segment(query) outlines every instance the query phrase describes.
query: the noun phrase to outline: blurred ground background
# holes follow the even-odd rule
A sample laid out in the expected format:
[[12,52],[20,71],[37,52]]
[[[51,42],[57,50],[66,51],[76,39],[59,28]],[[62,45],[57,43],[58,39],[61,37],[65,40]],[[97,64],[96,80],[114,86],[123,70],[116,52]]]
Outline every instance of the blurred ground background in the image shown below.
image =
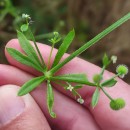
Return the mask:
[[[11,39],[16,37],[16,32],[15,30],[19,27],[21,19],[21,14],[24,13],[30,14],[34,22],[32,26],[34,32],[37,37],[37,41],[48,44],[48,41],[41,35],[50,33],[54,31],[58,31],[62,34],[65,34],[73,28],[75,28],[76,33],[76,37],[74,41],[69,50],[69,54],[70,53],[78,48],[93,37],[111,24],[118,19],[130,11],[130,0],[42,0],[32,0],[34,1],[28,0],[0,0],[0,63],[7,63],[7,62],[4,56],[4,47],[7,42]],[[130,69],[130,21],[117,29],[102,40],[97,44],[92,47],[81,55],[82,58],[87,60],[97,65],[101,65],[101,60],[104,53],[106,52],[109,56],[114,55],[118,55],[118,60],[117,64],[120,63],[126,64]],[[117,66],[110,66],[108,69],[114,72],[116,67]],[[125,80],[130,83],[130,72]]]

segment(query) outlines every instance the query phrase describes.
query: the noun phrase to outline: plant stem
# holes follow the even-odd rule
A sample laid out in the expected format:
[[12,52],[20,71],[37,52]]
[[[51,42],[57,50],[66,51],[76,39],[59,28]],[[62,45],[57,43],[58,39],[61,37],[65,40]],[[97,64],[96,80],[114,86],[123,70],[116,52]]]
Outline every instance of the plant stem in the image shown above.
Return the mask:
[[130,13],[129,13],[123,17],[113,24],[103,31],[96,36],[92,39],[77,50],[74,52],[62,62],[61,63],[56,65],[56,66],[49,71],[53,74],[56,72],[67,63],[80,54],[90,47],[94,44],[100,40],[105,36],[121,25],[125,22],[130,19]]
[[28,26],[31,37],[36,49],[36,51],[37,51],[41,61],[42,66],[43,66],[45,72],[45,64],[44,59],[43,59],[39,49],[36,43],[35,37],[34,36],[30,28],[29,27],[29,22],[27,18],[26,19],[26,23]]
[[35,47],[41,60],[43,67],[45,67],[45,63],[40,52],[35,40],[35,38],[30,28],[29,27],[29,23],[27,18],[26,21],[26,22],[28,26],[32,40],[33,40]]
[[74,89],[72,90],[80,97],[78,98],[82,98],[80,94]]
[[37,45],[33,34],[30,28],[30,31],[31,37],[34,43],[34,44],[39,56],[43,66],[45,69],[45,63],[43,58]]
[[[108,94],[103,88],[102,86],[103,82],[100,86],[100,88],[104,93],[110,100],[114,101],[114,99],[109,95]],[[111,80],[119,76],[121,74],[118,74],[109,79],[110,80]]]
[[52,44],[52,45],[49,57],[47,67],[47,71],[49,68],[51,59],[53,50],[54,48],[54,44]]
[[102,87],[100,87],[100,88],[108,98],[112,101],[114,100]]
[[102,70],[100,74],[102,76],[104,73],[106,66],[103,66]]

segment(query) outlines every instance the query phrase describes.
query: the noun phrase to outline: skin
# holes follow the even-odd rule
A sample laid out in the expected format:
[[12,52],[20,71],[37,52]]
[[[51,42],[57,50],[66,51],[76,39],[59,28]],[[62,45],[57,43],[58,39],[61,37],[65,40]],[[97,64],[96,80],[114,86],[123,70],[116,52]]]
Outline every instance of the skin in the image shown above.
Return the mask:
[[[94,87],[86,86],[79,90],[79,92],[85,101],[83,105],[78,104],[73,97],[69,92],[64,90],[62,87],[57,85],[53,83],[54,91],[55,98],[54,111],[57,115],[57,119],[52,119],[49,115],[46,104],[46,84],[44,83],[32,92],[22,97],[15,97],[24,100],[25,106],[24,111],[18,115],[11,119],[5,124],[0,124],[0,130],[21,130],[25,129],[30,130],[51,130],[49,129],[56,130],[130,130],[130,126],[129,122],[130,118],[130,86],[126,83],[121,80],[117,78],[118,82],[114,87],[105,89],[113,98],[117,98],[122,97],[126,101],[126,105],[124,109],[118,111],[114,111],[110,109],[109,104],[109,99],[100,91],[100,97],[98,105],[93,109],[91,106],[91,98],[93,93],[95,89]],[[5,50],[5,54],[8,61],[9,61],[10,65],[0,65],[0,92],[3,93],[4,101],[11,100],[12,97],[17,94],[19,87],[24,83],[32,78],[42,74],[29,67],[23,65],[12,58]],[[79,73],[86,73],[89,80],[92,81],[91,77],[96,73],[99,73],[102,69],[97,66],[92,64],[79,58],[75,58],[56,73],[58,74]],[[49,54],[51,48],[49,46],[38,43],[38,46],[46,63],[48,58]],[[17,40],[13,39],[7,43],[6,47],[11,47],[23,52]],[[113,74],[105,70],[104,79],[110,78]],[[52,63],[54,58],[57,51],[58,50],[54,49],[51,62]],[[68,56],[68,54],[65,54],[64,58]],[[10,93],[8,97],[6,93]],[[7,103],[5,101],[4,105]],[[1,99],[1,93],[0,96]],[[1,100],[0,103],[1,105]],[[0,118],[1,120],[1,115]]]

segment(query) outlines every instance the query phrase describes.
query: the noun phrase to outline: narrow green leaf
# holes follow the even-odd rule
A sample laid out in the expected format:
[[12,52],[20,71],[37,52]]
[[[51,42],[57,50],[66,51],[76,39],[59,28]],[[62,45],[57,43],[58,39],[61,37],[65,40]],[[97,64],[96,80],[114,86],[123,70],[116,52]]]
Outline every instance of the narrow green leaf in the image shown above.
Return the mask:
[[29,57],[36,63],[34,64],[38,64],[42,67],[41,63],[33,47],[24,35],[24,34],[18,31],[17,30],[17,34],[19,42],[22,48],[28,56]]
[[110,63],[111,62],[106,54],[105,53],[102,60],[103,66],[106,66],[107,67]]
[[50,83],[50,81],[48,81],[47,84],[47,103],[49,112],[52,118],[56,118],[56,115],[53,111],[54,99],[54,95],[52,87]]
[[83,87],[82,85],[78,85],[74,86],[74,89],[79,89]]
[[6,49],[11,56],[19,62],[25,65],[32,67],[37,70],[41,72],[43,71],[43,70],[39,64],[38,65],[33,62],[32,59],[28,58],[27,56],[16,50],[12,48],[6,48]]
[[37,77],[32,79],[24,84],[21,88],[18,93],[18,96],[22,96],[30,92],[36,88],[36,86],[37,88],[39,84],[40,85],[45,79],[45,77],[43,76],[39,76],[41,77]]
[[64,81],[77,83],[89,85],[95,86],[96,85],[88,81],[86,75],[84,74],[65,74],[67,75],[63,75],[52,77],[51,76],[51,80],[63,80]]
[[52,67],[56,66],[59,62],[64,54],[65,53],[72,42],[74,38],[75,34],[75,32],[73,29],[72,32],[71,30],[65,38],[63,42],[60,46],[57,53],[53,63]]
[[110,79],[105,81],[100,85],[103,87],[112,87],[118,82],[114,79]]
[[99,88],[96,88],[96,89],[92,97],[92,101],[91,104],[93,108],[97,105],[99,99],[100,91],[99,93]]
[[125,22],[129,20],[130,18],[130,13],[129,13],[123,17],[113,24],[100,33],[92,39],[86,43],[84,45],[74,52],[68,57],[63,61],[62,62],[58,64],[50,70],[50,73],[54,74],[56,72],[62,67],[74,58],[83,52],[96,43],[111,32],[121,25]]

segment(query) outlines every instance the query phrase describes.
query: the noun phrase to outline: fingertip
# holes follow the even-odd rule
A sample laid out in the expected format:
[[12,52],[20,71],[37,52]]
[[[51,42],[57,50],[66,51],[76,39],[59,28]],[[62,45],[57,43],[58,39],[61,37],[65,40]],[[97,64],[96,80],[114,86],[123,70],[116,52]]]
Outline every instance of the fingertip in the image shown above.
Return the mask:
[[7,48],[11,47],[13,48],[13,47],[18,45],[18,39],[10,39],[12,40],[8,41],[5,47],[9,47]]
[[12,39],[6,44],[5,49],[5,54],[8,60],[9,55],[10,56],[7,51],[7,48],[16,48],[18,50],[22,51],[22,50],[19,44],[18,43],[18,39]]
[[0,126],[1,126],[5,125],[9,123],[16,118],[24,111],[25,107],[25,103],[23,99],[19,97],[17,97],[17,94],[16,94],[18,90],[19,87],[14,85],[5,85],[1,87],[0,90],[0,107],[1,105],[0,110]]
[[13,85],[5,85],[1,87],[0,88],[0,129],[5,130],[13,130],[17,129],[21,130],[25,129],[29,129],[33,130],[38,129],[45,129],[50,130],[50,128],[43,114],[38,106],[35,101],[30,94],[28,94],[24,96],[21,97],[17,96],[18,90],[19,90],[19,86]]

